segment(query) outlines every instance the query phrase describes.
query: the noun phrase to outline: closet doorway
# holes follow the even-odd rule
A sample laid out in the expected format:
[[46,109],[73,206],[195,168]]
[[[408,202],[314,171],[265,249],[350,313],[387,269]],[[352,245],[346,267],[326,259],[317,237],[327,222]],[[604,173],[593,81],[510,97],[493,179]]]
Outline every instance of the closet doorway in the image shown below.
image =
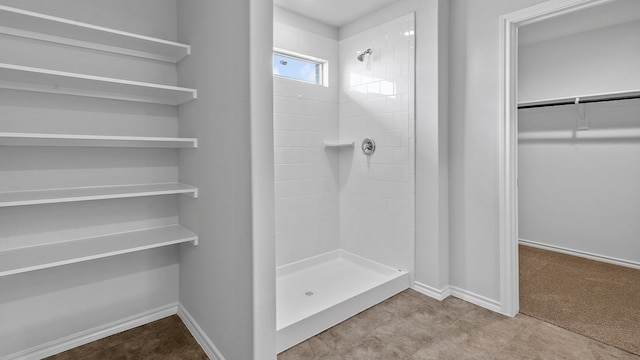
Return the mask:
[[617,0],[518,27],[517,100],[517,173],[517,230],[519,265],[519,308],[522,313],[640,355],[640,275],[640,186],[640,69],[637,65],[640,49],[640,2],[633,0]]

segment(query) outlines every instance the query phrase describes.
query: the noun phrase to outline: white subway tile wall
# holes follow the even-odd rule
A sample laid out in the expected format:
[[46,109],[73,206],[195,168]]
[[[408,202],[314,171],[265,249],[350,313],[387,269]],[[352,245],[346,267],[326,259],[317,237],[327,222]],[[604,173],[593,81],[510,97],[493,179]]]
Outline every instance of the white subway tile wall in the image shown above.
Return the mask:
[[[339,248],[339,192],[337,180],[338,174],[338,153],[334,150],[325,150],[323,140],[338,139],[338,78],[337,73],[329,77],[329,87],[299,82],[293,80],[274,77],[274,141],[276,214],[276,265],[280,266]],[[328,60],[330,70],[337,71],[338,55],[338,41],[334,40],[277,22],[274,25],[274,47]]]
[[[274,23],[274,47],[329,60],[329,88],[274,77],[274,120],[276,219],[276,261],[278,266],[340,248],[399,269],[411,271],[413,267],[414,235],[414,111],[414,18],[411,14],[339,42],[328,38],[280,23]],[[323,140],[355,140],[355,148],[324,148]],[[360,143],[367,136],[376,141],[376,152],[371,156],[365,156],[360,149]],[[361,62],[356,59],[359,52],[372,48],[374,52]]]
[[[396,268],[411,271],[413,267],[415,217],[414,204],[414,135],[415,131],[414,91],[414,61],[415,47],[414,16],[411,14],[340,41],[341,84],[340,89],[340,114],[339,131],[341,139],[355,139],[356,147],[353,152],[340,152],[340,242],[343,249]],[[365,156],[358,146],[366,136],[375,140],[376,150],[372,156]],[[356,59],[357,54],[369,48],[374,51],[361,62]]]

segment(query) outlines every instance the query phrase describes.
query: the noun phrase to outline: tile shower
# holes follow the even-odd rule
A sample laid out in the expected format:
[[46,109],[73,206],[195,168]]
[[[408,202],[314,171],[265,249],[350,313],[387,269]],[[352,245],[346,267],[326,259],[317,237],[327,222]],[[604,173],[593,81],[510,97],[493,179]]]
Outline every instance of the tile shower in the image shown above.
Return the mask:
[[[355,314],[408,287],[413,266],[414,240],[414,43],[414,15],[410,14],[341,40],[302,29],[284,21],[274,22],[274,47],[327,60],[329,73],[327,86],[308,84],[278,77],[274,77],[274,145],[276,201],[277,325],[278,352],[283,350]],[[364,155],[360,144],[366,137],[375,140],[376,148],[372,155]],[[325,141],[339,141],[354,146],[325,146]]]

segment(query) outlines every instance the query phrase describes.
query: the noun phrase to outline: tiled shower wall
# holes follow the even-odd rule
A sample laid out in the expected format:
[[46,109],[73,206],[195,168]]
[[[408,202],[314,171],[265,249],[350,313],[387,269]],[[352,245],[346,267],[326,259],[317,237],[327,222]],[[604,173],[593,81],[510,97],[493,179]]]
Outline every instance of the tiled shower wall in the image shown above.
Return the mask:
[[[340,89],[340,121],[339,132],[342,139],[354,140],[357,146],[352,150],[340,150],[340,228],[341,248],[387,265],[404,270],[412,270],[414,246],[414,192],[414,125],[415,121],[414,102],[414,62],[415,48],[414,15],[411,14],[340,41],[341,84]],[[376,151],[372,156],[365,156],[359,146],[365,137],[371,137],[376,142]],[[356,59],[357,54],[369,48],[374,51],[361,62]]]
[[[329,60],[329,88],[274,77],[274,127],[276,206],[276,261],[279,266],[337,249],[343,249],[399,269],[412,270],[414,245],[414,125],[415,121],[413,93],[414,83],[414,18],[411,14],[341,41],[314,33],[284,22],[274,22],[274,47]],[[369,157],[362,154],[360,144],[364,137],[372,137],[378,146],[375,154]],[[324,148],[323,140],[355,140],[355,148]],[[360,63],[356,58],[357,52],[373,48],[373,54]]]
[[324,149],[323,140],[336,139],[338,135],[338,77],[337,73],[338,53],[338,41],[279,22],[274,22],[274,47],[328,60],[330,73],[329,87],[315,85],[274,77],[274,115],[276,234],[276,262],[278,266],[337,249],[340,245],[339,238],[338,152]]

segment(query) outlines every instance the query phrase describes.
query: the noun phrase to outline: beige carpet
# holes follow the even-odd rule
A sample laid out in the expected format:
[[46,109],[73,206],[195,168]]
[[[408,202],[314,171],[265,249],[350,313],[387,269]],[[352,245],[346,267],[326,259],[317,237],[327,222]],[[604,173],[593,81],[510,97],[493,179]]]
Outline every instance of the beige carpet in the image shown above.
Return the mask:
[[640,355],[640,270],[623,267],[520,245],[520,312],[632,353]]

